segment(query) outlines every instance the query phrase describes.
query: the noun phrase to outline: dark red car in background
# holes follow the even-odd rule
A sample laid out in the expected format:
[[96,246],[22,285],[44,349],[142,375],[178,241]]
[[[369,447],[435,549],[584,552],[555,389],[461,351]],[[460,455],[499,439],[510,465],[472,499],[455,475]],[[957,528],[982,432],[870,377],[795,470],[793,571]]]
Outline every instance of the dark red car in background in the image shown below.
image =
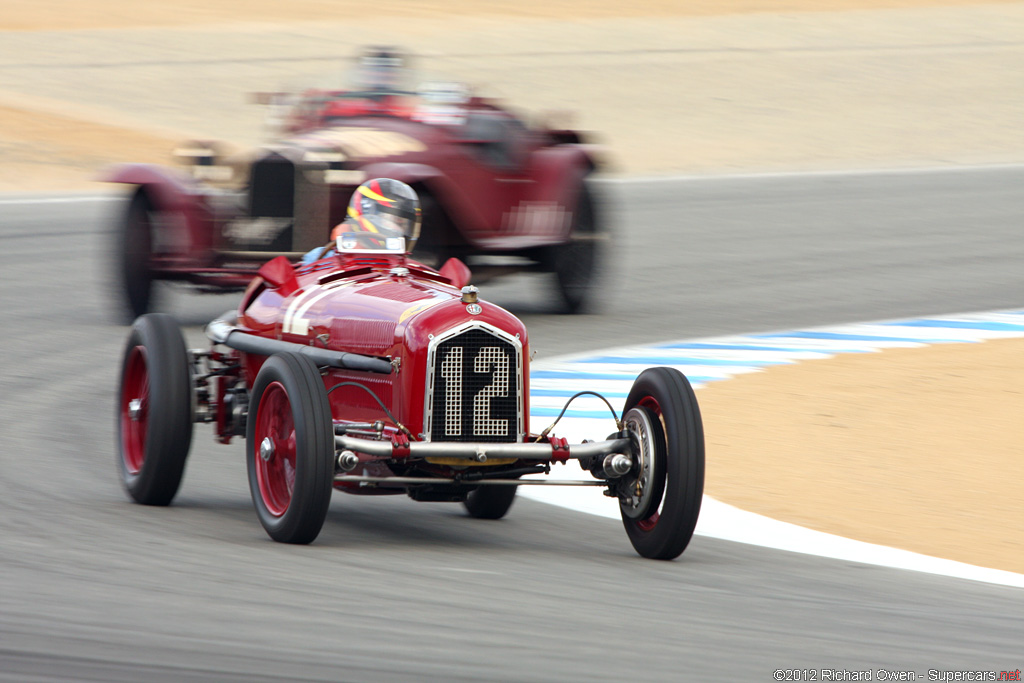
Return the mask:
[[243,155],[224,155],[218,143],[190,143],[177,150],[183,168],[128,163],[110,170],[103,179],[132,186],[117,236],[124,297],[132,317],[150,310],[153,281],[179,281],[205,291],[241,290],[263,263],[281,254],[296,262],[304,253],[327,242],[333,226],[341,222],[353,189],[368,178],[389,177],[413,186],[423,205],[424,225],[414,258],[436,266],[455,256],[471,266],[474,283],[507,271],[531,270],[554,273],[564,310],[576,313],[590,300],[604,239],[599,202],[588,179],[597,167],[593,147],[573,130],[527,126],[519,117],[489,99],[473,96],[459,83],[436,81],[407,90],[397,83],[365,84],[362,90],[311,89],[285,101],[278,140]]

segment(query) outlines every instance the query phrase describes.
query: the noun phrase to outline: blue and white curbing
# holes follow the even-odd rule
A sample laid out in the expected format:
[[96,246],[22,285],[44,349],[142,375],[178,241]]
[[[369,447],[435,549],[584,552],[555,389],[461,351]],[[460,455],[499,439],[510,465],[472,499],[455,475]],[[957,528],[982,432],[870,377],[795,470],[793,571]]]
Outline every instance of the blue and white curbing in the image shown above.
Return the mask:
[[[536,361],[531,366],[531,427],[536,432],[551,423],[572,395],[588,389],[605,395],[619,414],[636,375],[650,366],[669,366],[680,370],[697,390],[711,383],[776,365],[828,358],[847,353],[870,353],[892,348],[913,348],[946,343],[976,343],[991,339],[1024,337],[1024,309],[842,325],[790,331],[717,337],[619,348]],[[913,570],[1024,588],[1023,574],[979,567],[818,532],[741,510],[705,495],[696,534],[837,559]],[[602,437],[615,429],[610,412],[601,400],[586,395],[575,399],[554,431],[573,442]],[[619,518],[617,505],[595,488],[519,487],[522,496],[609,518]],[[580,479],[582,472],[573,465],[553,468],[552,476],[567,479]]]

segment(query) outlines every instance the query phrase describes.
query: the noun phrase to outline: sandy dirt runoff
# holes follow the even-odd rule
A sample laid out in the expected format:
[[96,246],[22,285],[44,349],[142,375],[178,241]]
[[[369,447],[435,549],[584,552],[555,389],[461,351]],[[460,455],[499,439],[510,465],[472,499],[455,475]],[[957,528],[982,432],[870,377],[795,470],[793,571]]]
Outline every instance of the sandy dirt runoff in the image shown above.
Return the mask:
[[[395,0],[367,6],[353,1],[181,0],[171,3],[136,3],[125,0],[6,0],[0,10],[0,190],[44,190],[51,186],[91,188],[96,165],[122,161],[167,161],[172,146],[184,137],[223,138],[247,147],[265,138],[265,109],[249,103],[251,92],[297,86],[308,75],[340,72],[361,44],[396,44],[410,51],[423,71],[462,79],[522,110],[532,120],[560,110],[573,112],[572,123],[606,146],[609,173],[635,175],[932,166],[1020,161],[1024,153],[1024,3],[923,0],[645,0],[638,2],[439,1]],[[105,126],[131,130],[131,134],[102,135]]]
[[1024,572],[1024,495],[1020,492],[1024,474],[1024,422],[1020,418],[1024,397],[1023,342],[1011,339],[969,344],[949,344],[910,349],[891,349],[875,354],[851,354],[827,360],[780,366],[714,383],[697,392],[704,418],[708,458],[706,491],[740,508],[822,531],[983,566]]
[[166,3],[142,3],[123,0],[105,0],[83,3],[72,0],[5,0],[5,14],[0,18],[0,30],[23,30],[34,31],[95,29],[149,26],[179,26],[206,23],[266,22],[273,23],[329,20],[362,16],[369,11],[382,16],[396,16],[403,20],[443,17],[447,19],[478,16],[490,16],[515,19],[577,19],[652,16],[711,16],[744,13],[772,13],[928,7],[979,4],[964,0],[643,0],[627,4],[619,0],[590,0],[584,3],[573,0],[555,0],[548,2],[533,0],[390,0],[374,2],[371,9],[364,3],[351,0],[292,0],[285,10],[277,0],[178,0]]
[[[142,3],[125,0],[5,0],[0,11],[0,192],[103,189],[94,181],[99,168],[119,161],[169,162],[171,149],[184,138],[210,136],[250,145],[259,140],[263,115],[244,105],[246,92],[277,87],[297,71],[321,71],[366,42],[407,45],[428,66],[477,83],[493,84],[508,101],[530,112],[570,108],[607,148],[611,172],[630,175],[929,166],[1024,161],[1024,3],[941,0],[663,0],[570,2],[566,0],[386,0],[368,5],[347,0],[178,0],[172,3]],[[1021,341],[1008,340],[867,354],[779,367],[713,384],[699,392],[708,446],[707,493],[741,508],[844,536],[991,567],[1024,572],[1024,481]]]

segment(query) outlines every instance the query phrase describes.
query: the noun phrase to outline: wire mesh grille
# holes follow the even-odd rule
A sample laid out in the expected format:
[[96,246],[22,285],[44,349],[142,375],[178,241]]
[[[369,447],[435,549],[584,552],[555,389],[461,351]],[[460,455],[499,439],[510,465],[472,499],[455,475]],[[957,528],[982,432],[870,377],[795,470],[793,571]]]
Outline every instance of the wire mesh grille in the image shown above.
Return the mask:
[[516,346],[484,330],[471,329],[439,344],[434,355],[434,387],[432,400],[431,439],[437,441],[513,442],[517,440],[519,405],[521,401],[519,382],[519,361]]

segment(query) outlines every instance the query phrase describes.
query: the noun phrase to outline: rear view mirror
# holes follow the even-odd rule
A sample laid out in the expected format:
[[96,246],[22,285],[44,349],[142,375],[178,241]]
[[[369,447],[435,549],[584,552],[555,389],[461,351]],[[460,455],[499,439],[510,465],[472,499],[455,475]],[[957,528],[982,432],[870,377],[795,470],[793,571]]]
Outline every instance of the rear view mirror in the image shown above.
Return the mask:
[[440,274],[451,282],[456,288],[460,289],[469,283],[471,278],[472,273],[467,265],[457,258],[450,258],[444,264],[440,270]]
[[270,260],[259,268],[258,275],[271,287],[277,289],[284,298],[288,296],[299,288],[292,263],[283,255]]

